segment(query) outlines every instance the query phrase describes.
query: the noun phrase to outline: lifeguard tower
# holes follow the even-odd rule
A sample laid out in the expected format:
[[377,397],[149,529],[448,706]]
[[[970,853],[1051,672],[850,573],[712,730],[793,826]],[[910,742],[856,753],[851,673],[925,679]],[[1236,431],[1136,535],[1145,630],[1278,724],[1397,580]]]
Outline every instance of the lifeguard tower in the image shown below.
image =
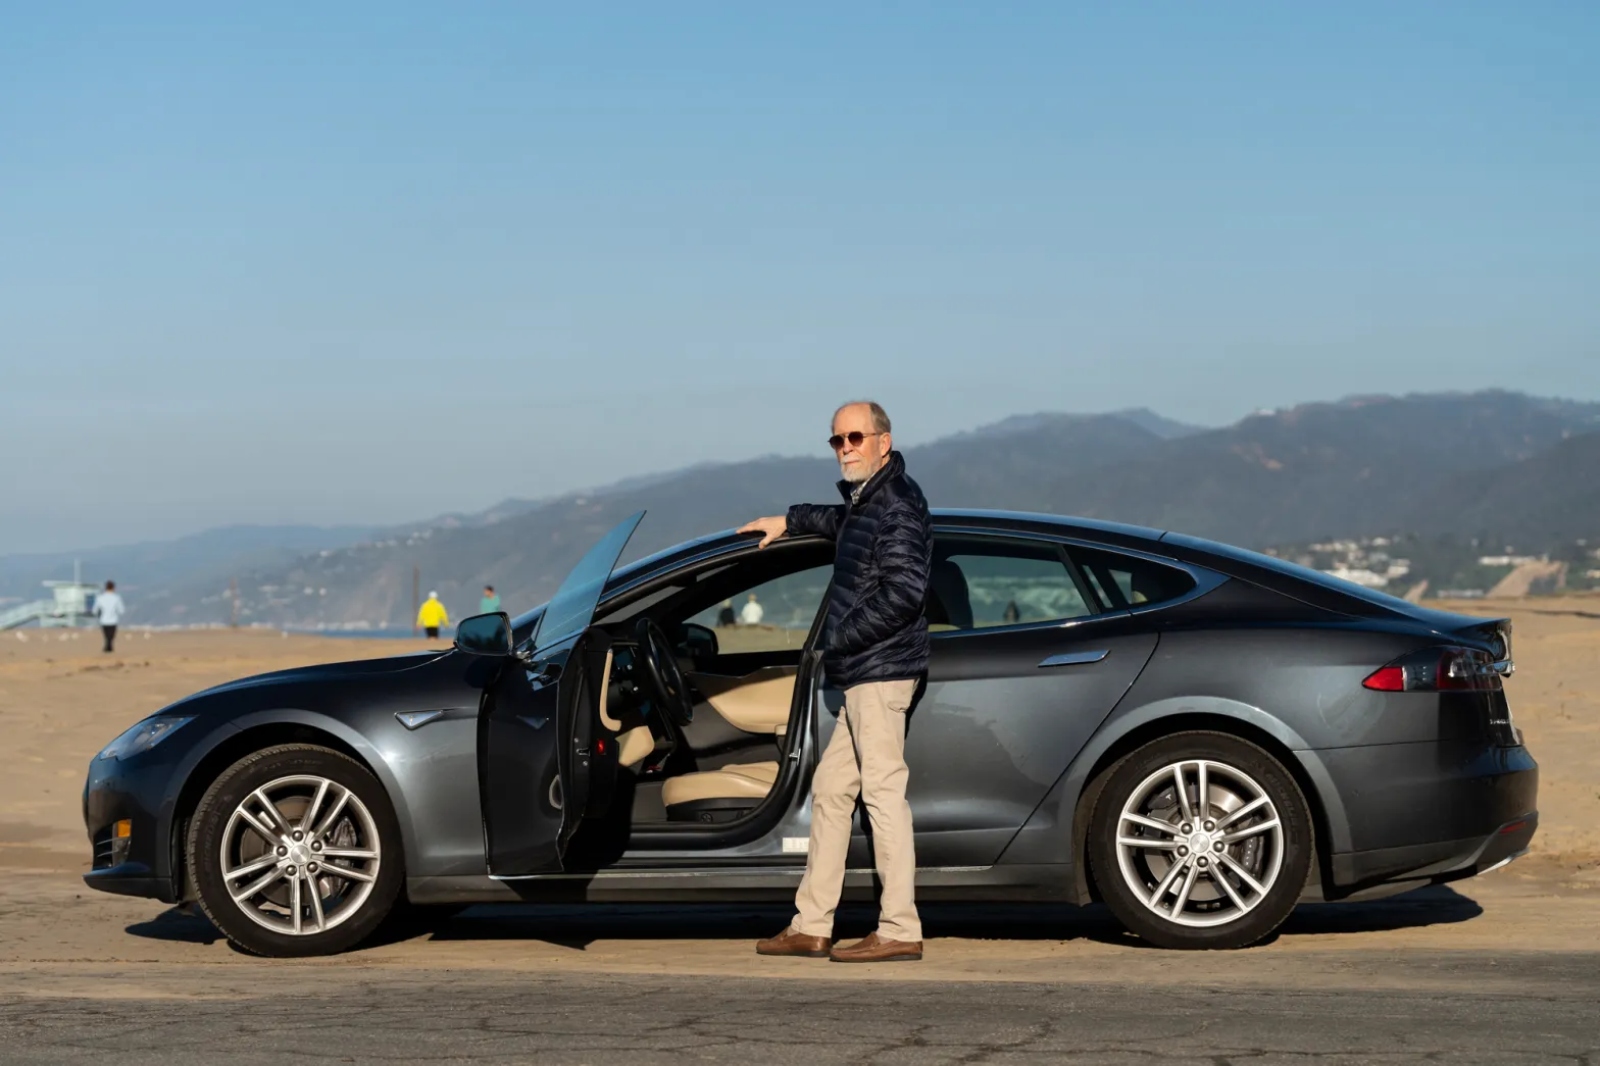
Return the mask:
[[82,583],[75,564],[75,577],[72,581],[48,580],[41,583],[53,593],[51,599],[41,599],[0,611],[0,630],[14,629],[35,622],[42,627],[78,627],[92,624],[96,619],[89,613],[97,590],[95,586]]

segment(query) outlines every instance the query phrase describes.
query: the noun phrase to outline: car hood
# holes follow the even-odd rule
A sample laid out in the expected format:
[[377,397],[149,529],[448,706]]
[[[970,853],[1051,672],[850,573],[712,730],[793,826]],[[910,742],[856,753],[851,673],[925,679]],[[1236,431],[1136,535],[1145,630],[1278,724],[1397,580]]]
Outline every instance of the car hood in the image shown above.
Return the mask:
[[[451,651],[414,653],[389,657],[312,665],[269,672],[229,681],[187,696],[163,709],[161,714],[182,713],[196,714],[223,707],[237,710],[245,703],[272,703],[279,692],[316,690],[331,691],[351,682],[382,682],[408,672],[421,671],[454,655]],[[251,699],[252,693],[260,696],[259,700]]]

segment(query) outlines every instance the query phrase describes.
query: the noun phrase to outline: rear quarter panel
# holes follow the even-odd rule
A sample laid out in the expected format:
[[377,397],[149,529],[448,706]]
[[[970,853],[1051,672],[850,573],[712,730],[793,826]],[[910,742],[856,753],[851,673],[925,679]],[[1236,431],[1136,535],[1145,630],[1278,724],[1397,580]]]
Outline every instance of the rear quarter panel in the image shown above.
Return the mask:
[[1436,706],[1417,708],[1417,715],[1396,714],[1384,694],[1367,691],[1360,683],[1374,670],[1402,653],[1431,642],[1422,635],[1375,632],[1345,624],[1283,623],[1165,631],[1145,670],[1077,757],[1003,854],[1003,863],[1073,863],[1073,826],[1079,803],[1097,768],[1124,739],[1159,722],[1164,732],[1203,727],[1217,719],[1231,719],[1259,729],[1292,753],[1304,778],[1317,793],[1326,821],[1324,828],[1335,851],[1351,848],[1349,824],[1339,790],[1319,750],[1438,741],[1441,722]]

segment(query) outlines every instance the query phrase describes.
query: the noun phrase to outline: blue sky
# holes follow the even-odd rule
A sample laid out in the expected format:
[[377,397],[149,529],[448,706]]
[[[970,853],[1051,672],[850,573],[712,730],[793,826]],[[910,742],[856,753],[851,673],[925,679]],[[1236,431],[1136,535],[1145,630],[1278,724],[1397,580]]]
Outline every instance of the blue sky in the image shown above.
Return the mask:
[[1027,411],[1151,407],[1171,417],[1222,425],[1253,409],[1362,392],[1500,387],[1600,399],[1600,6],[1588,3],[987,5],[864,4],[414,5],[5,5],[0,43],[0,553],[127,541],[235,522],[392,522],[707,460],[821,450],[836,400],[870,394],[888,405],[907,444]]

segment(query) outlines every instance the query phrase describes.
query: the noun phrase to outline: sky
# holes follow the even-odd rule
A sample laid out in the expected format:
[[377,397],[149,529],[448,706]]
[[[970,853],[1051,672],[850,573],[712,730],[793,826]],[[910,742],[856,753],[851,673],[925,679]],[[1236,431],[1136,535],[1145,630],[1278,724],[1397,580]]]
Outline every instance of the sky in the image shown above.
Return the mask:
[[1027,412],[1149,408],[1187,422],[1224,425],[1254,410],[1362,393],[1494,388],[1600,400],[1600,5],[1590,3],[658,4],[57,5],[0,3],[0,554],[124,543],[235,523],[388,523],[590,486],[640,473],[772,453],[821,455],[834,404],[867,395],[887,405],[904,445]]

